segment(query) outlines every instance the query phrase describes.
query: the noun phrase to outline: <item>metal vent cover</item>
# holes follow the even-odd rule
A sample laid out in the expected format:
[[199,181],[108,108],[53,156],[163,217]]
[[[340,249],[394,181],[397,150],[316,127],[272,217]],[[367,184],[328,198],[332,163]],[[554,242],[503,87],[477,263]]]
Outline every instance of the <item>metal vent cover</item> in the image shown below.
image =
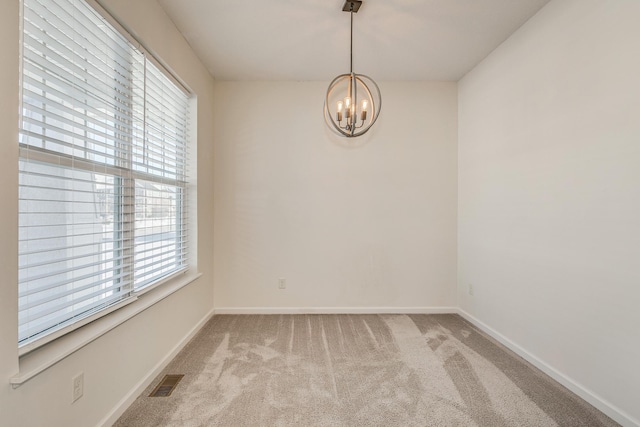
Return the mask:
[[158,385],[154,389],[148,397],[166,397],[170,396],[177,385],[184,376],[183,374],[171,374],[169,375],[165,375]]

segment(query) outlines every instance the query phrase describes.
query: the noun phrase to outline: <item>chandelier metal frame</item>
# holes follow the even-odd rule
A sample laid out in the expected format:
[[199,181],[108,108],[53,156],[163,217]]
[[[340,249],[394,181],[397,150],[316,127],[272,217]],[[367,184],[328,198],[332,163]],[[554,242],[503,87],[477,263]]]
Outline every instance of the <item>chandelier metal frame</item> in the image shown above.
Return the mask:
[[[357,12],[362,4],[362,0],[346,0],[342,10],[350,13],[350,72],[339,75],[333,79],[329,85],[325,99],[324,108],[325,120],[330,129],[342,137],[357,137],[363,135],[371,128],[378,118],[382,105],[382,97],[378,86],[373,79],[365,75],[353,73],[353,14]],[[335,99],[341,87],[346,86],[346,96],[336,102]],[[332,110],[331,106],[335,101],[336,109]]]

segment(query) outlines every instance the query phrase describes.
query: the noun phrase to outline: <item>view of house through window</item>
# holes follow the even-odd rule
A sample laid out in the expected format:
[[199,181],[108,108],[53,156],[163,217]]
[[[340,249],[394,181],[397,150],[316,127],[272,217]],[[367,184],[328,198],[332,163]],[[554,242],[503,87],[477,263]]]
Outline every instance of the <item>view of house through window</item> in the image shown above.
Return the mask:
[[63,330],[78,321],[134,297],[135,292],[187,268],[187,155],[189,96],[141,51],[83,0],[24,0],[22,84],[22,104],[20,128],[19,193],[19,342],[24,345],[52,332]]

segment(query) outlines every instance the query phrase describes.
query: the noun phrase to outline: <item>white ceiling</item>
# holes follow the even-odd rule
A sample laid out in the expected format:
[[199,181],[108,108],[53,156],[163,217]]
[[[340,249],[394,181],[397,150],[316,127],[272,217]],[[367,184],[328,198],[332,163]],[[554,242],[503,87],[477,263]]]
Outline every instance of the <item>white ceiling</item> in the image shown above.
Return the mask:
[[[217,80],[264,80],[327,81],[335,76],[349,71],[349,14],[341,11],[344,0],[158,0],[212,74]],[[457,81],[477,64],[550,0],[364,0],[361,10],[354,16],[354,72],[368,75],[379,81],[418,80]]]

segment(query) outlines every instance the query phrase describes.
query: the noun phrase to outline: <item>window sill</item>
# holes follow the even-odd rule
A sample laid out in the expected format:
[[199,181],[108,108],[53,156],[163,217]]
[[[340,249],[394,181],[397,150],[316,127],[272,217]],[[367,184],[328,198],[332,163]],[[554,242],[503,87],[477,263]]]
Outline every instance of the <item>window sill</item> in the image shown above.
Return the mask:
[[82,327],[56,339],[39,348],[19,357],[19,372],[9,380],[13,388],[18,387],[37,375],[75,352],[153,305],[184,287],[200,277],[202,273],[191,273],[187,271],[182,275],[160,286],[149,290],[138,296],[137,300]]

